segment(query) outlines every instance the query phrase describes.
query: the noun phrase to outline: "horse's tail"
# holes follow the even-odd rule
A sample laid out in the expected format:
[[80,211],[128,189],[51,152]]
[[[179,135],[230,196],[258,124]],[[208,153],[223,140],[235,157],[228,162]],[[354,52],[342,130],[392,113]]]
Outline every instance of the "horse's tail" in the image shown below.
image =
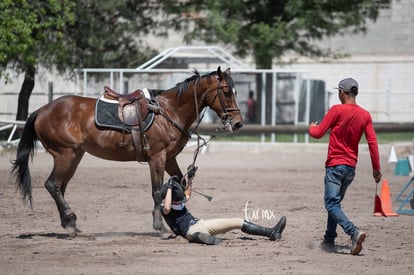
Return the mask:
[[33,159],[34,154],[34,150],[36,146],[36,142],[38,139],[34,127],[35,121],[37,117],[38,111],[35,111],[30,115],[25,124],[18,147],[15,161],[13,161],[12,173],[15,178],[16,189],[19,189],[24,203],[29,202],[32,208],[32,193],[31,178],[29,168],[29,158]]

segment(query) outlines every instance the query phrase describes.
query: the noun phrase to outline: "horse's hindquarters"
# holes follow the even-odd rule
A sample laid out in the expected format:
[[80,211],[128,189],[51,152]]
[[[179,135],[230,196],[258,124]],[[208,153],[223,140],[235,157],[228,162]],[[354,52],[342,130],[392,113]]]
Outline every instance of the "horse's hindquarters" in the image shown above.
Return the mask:
[[94,112],[96,99],[77,96],[64,96],[46,105],[40,109],[35,123],[35,129],[38,137],[44,146],[53,156],[58,158],[65,155],[65,158],[73,158],[86,152],[100,158],[118,161],[124,161],[135,160],[135,153],[130,134],[108,129],[97,129],[94,119]]

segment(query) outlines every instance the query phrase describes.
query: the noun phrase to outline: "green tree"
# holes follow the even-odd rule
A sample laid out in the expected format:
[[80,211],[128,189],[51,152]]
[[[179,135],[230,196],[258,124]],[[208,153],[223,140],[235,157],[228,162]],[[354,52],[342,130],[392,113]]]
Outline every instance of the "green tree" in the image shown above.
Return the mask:
[[[257,69],[271,69],[274,62],[282,63],[282,58],[290,57],[292,62],[296,57],[305,56],[315,59],[320,58],[330,59],[344,56],[344,54],[331,51],[329,48],[324,48],[319,42],[325,38],[343,34],[349,32],[353,33],[366,32],[368,21],[377,19],[381,8],[388,7],[390,0],[248,0],[186,0],[180,1],[160,0],[168,17],[167,24],[184,33],[184,41],[190,42],[196,39],[211,43],[221,43],[234,49],[234,53],[241,57],[252,55]],[[256,90],[266,90],[266,98],[270,98],[273,84],[271,74],[266,74],[266,82],[262,82],[262,77],[258,75],[256,81]],[[266,112],[265,123],[270,123],[272,117],[270,112],[273,102],[267,99],[265,108]],[[259,93],[257,97],[258,105],[261,106],[262,97]]]
[[388,6],[390,0],[257,0],[186,0],[182,1],[160,0],[169,17],[168,24],[174,24],[175,29],[186,32],[185,41],[189,42],[195,39],[200,39],[209,43],[215,43],[220,42],[234,47],[236,54],[242,57],[251,53],[258,69],[270,69],[274,60],[279,60],[287,53],[295,53],[299,55],[315,58],[322,57],[338,57],[337,53],[332,52],[328,49],[321,48],[316,42],[324,38],[349,32],[357,33],[366,31],[368,21],[377,19],[380,9]]
[[17,74],[24,73],[24,80],[19,95],[16,119],[24,121],[27,117],[27,113],[30,96],[34,87],[36,66],[39,62],[50,66],[62,50],[65,42],[65,38],[63,34],[67,25],[72,23],[74,19],[72,11],[73,5],[70,0],[51,0],[39,1],[17,0],[4,0],[0,2],[0,66],[1,70],[0,77],[4,77],[8,82],[10,79],[8,74],[4,72],[8,69],[13,71]]
[[137,66],[154,54],[154,50],[147,46],[146,39],[149,33],[154,33],[158,31],[154,14],[158,14],[159,10],[159,6],[152,1],[146,1],[128,0],[124,1],[114,0],[76,0],[75,13],[76,17],[74,25],[69,28],[67,33],[71,38],[71,54],[61,65],[80,68],[83,67],[91,68],[114,67],[123,68]]
[[43,66],[49,69],[55,69],[60,73],[69,72],[78,67],[127,67],[140,64],[153,54],[152,50],[144,45],[144,36],[152,31],[158,31],[153,14],[157,14],[159,6],[150,1],[143,1],[129,0],[125,1],[111,0],[80,0],[76,1],[66,0],[1,0],[0,5],[0,76],[9,82],[10,76],[4,73],[7,69],[18,74],[24,73],[25,77],[19,93],[18,107],[16,120],[26,120],[28,113],[29,99],[35,84],[35,77],[37,66]]

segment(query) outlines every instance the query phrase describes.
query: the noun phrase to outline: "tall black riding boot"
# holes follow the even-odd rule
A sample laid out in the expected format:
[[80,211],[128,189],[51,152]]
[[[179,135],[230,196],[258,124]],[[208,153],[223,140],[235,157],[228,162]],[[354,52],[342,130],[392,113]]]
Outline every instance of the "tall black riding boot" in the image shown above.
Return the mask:
[[282,216],[278,223],[272,228],[269,228],[265,227],[245,221],[244,222],[242,228],[241,227],[242,232],[244,232],[248,234],[265,236],[271,238],[269,239],[273,241],[281,238],[281,235],[286,225],[286,217]]

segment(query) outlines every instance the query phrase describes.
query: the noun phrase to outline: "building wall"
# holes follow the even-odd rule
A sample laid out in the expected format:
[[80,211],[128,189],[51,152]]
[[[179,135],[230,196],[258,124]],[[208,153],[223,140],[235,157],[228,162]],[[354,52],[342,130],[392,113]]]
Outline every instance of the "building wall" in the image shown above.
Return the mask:
[[368,32],[364,34],[342,36],[324,40],[321,44],[351,56],[340,60],[323,63],[306,60],[301,60],[294,64],[282,67],[292,69],[307,70],[310,79],[325,80],[329,100],[328,105],[340,103],[334,89],[340,80],[347,77],[353,77],[359,82],[360,94],[357,98],[358,103],[372,112],[374,120],[384,122],[414,121],[414,18],[413,14],[414,6],[414,0],[393,0],[390,9],[386,9],[381,12],[377,22],[369,24]]
[[351,77],[357,80],[359,84],[359,94],[357,97],[357,103],[371,112],[374,120],[380,122],[408,122],[414,120],[414,80],[411,75],[414,75],[414,62],[398,62],[347,62],[328,64],[324,63],[306,64],[296,64],[289,66],[291,69],[306,70],[309,79],[324,80],[325,84],[328,101],[328,106],[339,103],[337,92],[334,88],[338,86],[338,82],[344,78]]

